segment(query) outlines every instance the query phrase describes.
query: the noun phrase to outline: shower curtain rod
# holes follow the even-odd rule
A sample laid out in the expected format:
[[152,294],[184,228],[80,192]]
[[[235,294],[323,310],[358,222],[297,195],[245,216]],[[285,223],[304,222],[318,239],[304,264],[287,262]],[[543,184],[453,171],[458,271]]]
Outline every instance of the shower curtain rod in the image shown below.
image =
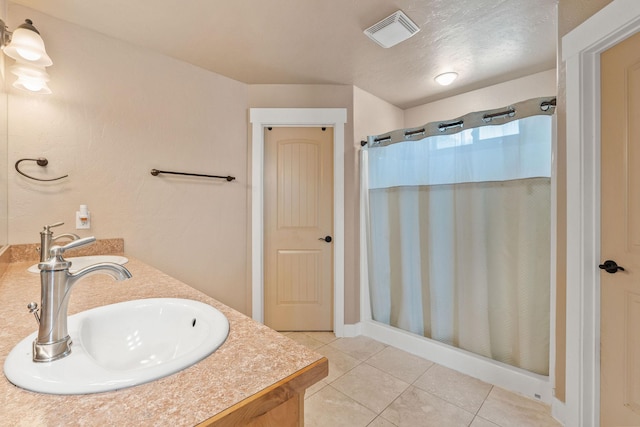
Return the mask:
[[372,148],[385,146],[400,142],[419,140],[429,136],[454,134],[466,129],[474,128],[491,125],[498,125],[535,115],[551,115],[555,113],[556,97],[541,97],[519,102],[503,108],[470,113],[450,121],[438,122],[431,122],[419,127],[395,130],[381,135],[368,136],[366,141],[361,142],[362,146],[367,145]]

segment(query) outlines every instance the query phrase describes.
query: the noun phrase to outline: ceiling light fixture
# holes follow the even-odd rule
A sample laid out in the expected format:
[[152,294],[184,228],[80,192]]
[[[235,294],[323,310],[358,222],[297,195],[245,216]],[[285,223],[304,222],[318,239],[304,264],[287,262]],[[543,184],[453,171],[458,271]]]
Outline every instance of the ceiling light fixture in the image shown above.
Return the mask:
[[458,74],[455,72],[448,72],[437,75],[434,79],[437,83],[443,86],[446,86],[451,84],[457,78]]
[[399,10],[398,11],[368,28],[364,32],[366,35],[379,45],[385,48],[389,48],[415,35],[421,29],[405,14]]
[[44,67],[52,65],[52,59],[47,55],[42,38],[30,19],[26,19],[24,23],[17,28],[13,33],[9,31],[4,22],[0,19],[0,44],[5,54],[17,61],[9,70],[19,78],[13,84],[14,87],[36,93],[47,94],[52,93],[46,84],[49,80],[49,76]]

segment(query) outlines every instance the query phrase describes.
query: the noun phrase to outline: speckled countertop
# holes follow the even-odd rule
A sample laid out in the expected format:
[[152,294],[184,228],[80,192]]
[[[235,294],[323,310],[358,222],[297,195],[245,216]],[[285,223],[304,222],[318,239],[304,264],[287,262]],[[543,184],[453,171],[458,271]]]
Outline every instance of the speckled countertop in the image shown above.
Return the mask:
[[[117,282],[105,275],[90,276],[77,283],[73,288],[69,308],[69,314],[108,304],[135,299],[155,297],[174,297],[198,300],[214,306],[226,315],[230,324],[230,332],[226,341],[216,352],[197,364],[180,372],[153,382],[118,391],[97,394],[61,396],[33,393],[14,386],[2,375],[0,382],[0,426],[100,425],[117,425],[192,426],[207,419],[317,361],[323,357],[175,279],[131,257],[126,267],[133,273],[133,279]],[[26,270],[34,262],[12,262],[0,281],[0,365],[3,366],[7,355],[18,342],[37,329],[34,317],[25,307],[31,301],[40,301],[39,276]]]

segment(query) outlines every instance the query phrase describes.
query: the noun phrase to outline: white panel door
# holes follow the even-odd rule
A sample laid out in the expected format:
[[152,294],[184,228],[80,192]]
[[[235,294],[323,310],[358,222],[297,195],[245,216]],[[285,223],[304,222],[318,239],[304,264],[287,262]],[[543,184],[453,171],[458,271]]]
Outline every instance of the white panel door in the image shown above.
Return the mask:
[[264,256],[265,324],[279,331],[333,331],[333,241],[333,128],[273,127],[265,130],[264,229]]

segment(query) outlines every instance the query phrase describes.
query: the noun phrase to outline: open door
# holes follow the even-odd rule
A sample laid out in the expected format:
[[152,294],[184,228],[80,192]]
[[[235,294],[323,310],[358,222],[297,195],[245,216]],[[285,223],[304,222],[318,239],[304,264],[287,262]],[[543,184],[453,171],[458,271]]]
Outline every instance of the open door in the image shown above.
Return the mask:
[[602,53],[601,58],[601,255],[601,324],[600,404],[602,426],[640,426],[640,32]]

